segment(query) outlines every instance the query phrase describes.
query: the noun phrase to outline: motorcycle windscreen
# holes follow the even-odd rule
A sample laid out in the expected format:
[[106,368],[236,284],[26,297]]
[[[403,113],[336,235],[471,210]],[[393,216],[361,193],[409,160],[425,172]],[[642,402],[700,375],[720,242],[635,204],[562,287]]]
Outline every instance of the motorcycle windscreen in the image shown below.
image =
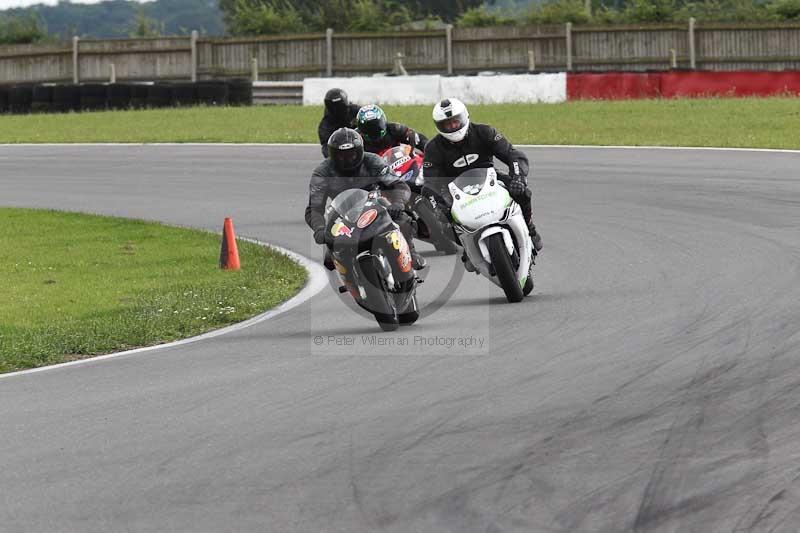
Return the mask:
[[369,195],[367,191],[360,189],[350,189],[338,194],[331,204],[331,210],[328,215],[328,219],[338,216],[351,224],[356,224],[368,199]]
[[480,168],[476,168],[465,172],[455,179],[453,182],[458,188],[466,194],[477,195],[482,190],[487,178],[491,174],[496,176],[494,169],[488,168],[484,169]]

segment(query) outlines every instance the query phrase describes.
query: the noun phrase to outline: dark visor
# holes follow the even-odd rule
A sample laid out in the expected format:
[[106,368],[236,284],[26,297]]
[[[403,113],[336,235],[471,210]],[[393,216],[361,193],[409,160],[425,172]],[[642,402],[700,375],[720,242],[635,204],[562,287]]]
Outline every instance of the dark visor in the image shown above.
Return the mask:
[[436,126],[439,131],[443,133],[451,133],[455,132],[459,130],[464,126],[465,122],[465,115],[462,113],[452,117],[448,117],[442,120],[436,122]]

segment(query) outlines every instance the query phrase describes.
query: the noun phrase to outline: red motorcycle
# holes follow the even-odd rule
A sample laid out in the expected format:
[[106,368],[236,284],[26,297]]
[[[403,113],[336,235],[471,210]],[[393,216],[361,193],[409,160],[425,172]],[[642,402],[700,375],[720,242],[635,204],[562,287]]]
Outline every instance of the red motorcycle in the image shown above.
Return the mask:
[[409,206],[409,213],[416,223],[417,227],[416,237],[433,245],[435,249],[448,255],[457,253],[459,249],[455,241],[455,235],[451,224],[441,210],[437,207],[441,201],[428,189],[424,187],[425,182],[423,171],[424,153],[420,150],[416,149],[409,145],[403,144],[388,148],[378,154],[385,160],[391,172],[409,185],[413,194]]

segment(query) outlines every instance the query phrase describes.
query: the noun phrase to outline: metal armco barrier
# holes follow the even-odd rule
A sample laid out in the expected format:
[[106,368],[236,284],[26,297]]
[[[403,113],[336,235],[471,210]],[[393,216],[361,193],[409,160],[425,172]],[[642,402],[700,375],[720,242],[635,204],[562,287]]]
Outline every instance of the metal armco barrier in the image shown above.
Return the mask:
[[302,104],[303,98],[303,82],[270,82],[253,82],[253,103],[256,105],[298,105]]

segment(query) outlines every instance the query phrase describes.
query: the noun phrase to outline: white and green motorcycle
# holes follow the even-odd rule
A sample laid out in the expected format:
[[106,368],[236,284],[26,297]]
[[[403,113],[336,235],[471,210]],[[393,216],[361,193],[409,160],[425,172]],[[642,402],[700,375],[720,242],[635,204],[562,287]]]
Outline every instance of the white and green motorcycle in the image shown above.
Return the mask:
[[532,268],[534,264],[534,248],[520,206],[513,200],[502,182],[497,179],[497,173],[492,167],[468,170],[449,184],[449,189],[452,199],[451,215],[459,238],[465,250],[468,261],[481,274],[503,289],[509,302],[519,302],[533,290]]

